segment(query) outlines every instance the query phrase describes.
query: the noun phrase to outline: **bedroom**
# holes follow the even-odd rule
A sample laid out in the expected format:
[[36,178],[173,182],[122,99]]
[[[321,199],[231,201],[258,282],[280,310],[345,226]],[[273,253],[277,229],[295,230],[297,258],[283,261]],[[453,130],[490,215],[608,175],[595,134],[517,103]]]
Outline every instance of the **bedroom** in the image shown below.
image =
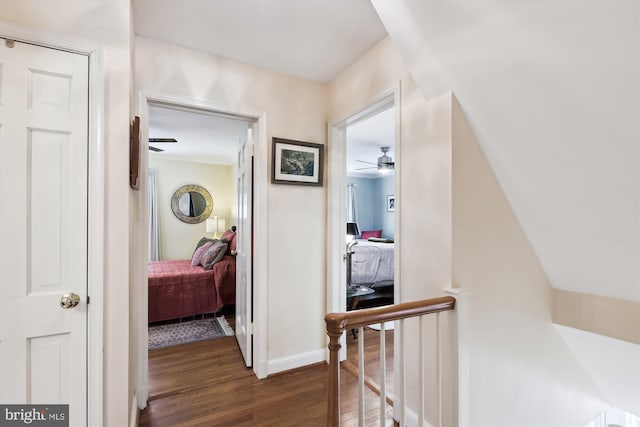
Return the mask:
[[347,309],[353,309],[392,304],[394,300],[395,218],[395,171],[396,165],[394,161],[394,108],[385,104],[381,109],[377,109],[363,118],[346,127],[346,160],[347,166],[346,189],[347,253]]
[[[236,284],[236,230],[238,205],[236,172],[239,144],[247,139],[247,132],[250,122],[241,118],[216,115],[209,112],[159,104],[149,103],[149,255],[148,319],[150,324],[173,322],[177,319],[224,311],[227,317],[234,315]],[[217,249],[206,263],[192,263],[195,251],[200,244],[205,244],[199,254],[207,254],[204,248]],[[214,239],[221,242],[211,244]]]

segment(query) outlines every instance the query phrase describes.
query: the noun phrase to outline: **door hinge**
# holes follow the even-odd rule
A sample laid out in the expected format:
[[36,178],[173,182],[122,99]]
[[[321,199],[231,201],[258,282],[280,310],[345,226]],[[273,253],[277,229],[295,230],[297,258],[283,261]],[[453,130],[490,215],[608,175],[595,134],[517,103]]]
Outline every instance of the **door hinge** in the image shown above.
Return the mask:
[[90,304],[90,296],[87,296],[87,304]]
[[249,324],[248,333],[251,335],[255,334],[254,333],[254,324],[253,322]]

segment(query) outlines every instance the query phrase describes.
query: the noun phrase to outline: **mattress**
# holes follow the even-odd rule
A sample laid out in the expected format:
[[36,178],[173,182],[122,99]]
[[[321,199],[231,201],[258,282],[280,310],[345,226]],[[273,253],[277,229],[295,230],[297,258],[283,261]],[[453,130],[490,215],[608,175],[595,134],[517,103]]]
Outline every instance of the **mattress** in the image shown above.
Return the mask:
[[353,253],[351,259],[351,280],[352,284],[371,284],[384,281],[393,281],[394,277],[394,243],[382,243],[365,240],[357,240],[358,243],[352,247]]

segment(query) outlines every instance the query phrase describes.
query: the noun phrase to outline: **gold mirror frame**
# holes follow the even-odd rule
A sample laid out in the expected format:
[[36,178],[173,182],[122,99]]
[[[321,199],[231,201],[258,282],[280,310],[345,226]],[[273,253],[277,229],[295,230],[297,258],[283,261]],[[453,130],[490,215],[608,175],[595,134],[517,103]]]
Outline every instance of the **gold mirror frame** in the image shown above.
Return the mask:
[[[177,189],[174,193],[171,199],[171,207],[174,214],[177,218],[183,222],[191,224],[197,224],[206,220],[211,214],[213,206],[213,201],[211,195],[204,187],[193,184],[185,185]],[[205,200],[205,208],[202,214],[192,217],[184,214],[179,207],[179,202],[183,195],[190,192],[194,192],[200,194]]]

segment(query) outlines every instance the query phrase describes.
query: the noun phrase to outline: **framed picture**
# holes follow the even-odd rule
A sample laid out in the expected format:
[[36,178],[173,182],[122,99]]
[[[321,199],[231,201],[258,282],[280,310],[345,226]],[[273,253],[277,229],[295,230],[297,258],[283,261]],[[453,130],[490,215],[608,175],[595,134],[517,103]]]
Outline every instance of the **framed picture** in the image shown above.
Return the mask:
[[388,195],[387,198],[387,212],[395,212],[395,196],[393,195]]
[[130,187],[134,190],[139,190],[140,186],[139,178],[140,158],[140,116],[135,116],[130,128],[130,172],[129,181]]
[[323,164],[324,160],[323,156],[324,146],[320,144],[283,139],[274,137],[272,147],[273,160],[272,165],[272,178],[271,182],[275,184],[289,184],[298,185],[323,186]]

